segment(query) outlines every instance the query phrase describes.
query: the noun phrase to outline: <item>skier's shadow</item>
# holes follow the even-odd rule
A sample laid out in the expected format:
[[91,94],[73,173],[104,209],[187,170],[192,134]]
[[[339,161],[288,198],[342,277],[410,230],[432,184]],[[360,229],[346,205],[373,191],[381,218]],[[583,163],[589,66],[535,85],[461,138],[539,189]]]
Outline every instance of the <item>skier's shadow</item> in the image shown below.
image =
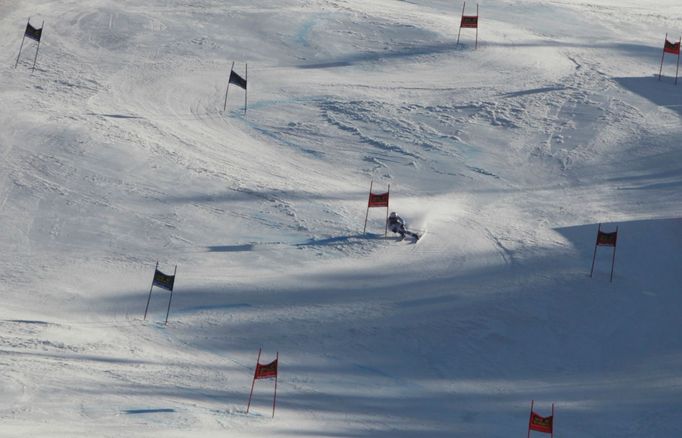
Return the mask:
[[372,233],[360,233],[355,235],[338,236],[321,239],[310,239],[304,242],[296,244],[297,247],[316,246],[335,246],[361,244],[368,240],[387,240],[396,241],[401,239],[397,236]]
[[218,245],[208,246],[207,249],[210,252],[245,252],[254,250],[254,244],[249,244],[227,245]]

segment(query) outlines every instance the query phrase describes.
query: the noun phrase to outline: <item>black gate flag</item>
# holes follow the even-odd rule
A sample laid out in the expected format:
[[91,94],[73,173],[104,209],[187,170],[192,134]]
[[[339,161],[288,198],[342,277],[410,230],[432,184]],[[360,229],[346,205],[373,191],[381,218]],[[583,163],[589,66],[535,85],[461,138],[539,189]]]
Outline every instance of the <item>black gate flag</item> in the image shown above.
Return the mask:
[[175,267],[173,275],[169,275],[165,274],[158,269],[158,263],[157,261],[154,275],[150,289],[148,299],[145,310],[144,314],[144,318],[146,321],[146,318],[151,298],[152,292],[154,286],[170,291],[170,294],[167,312],[165,322],[167,324],[173,293],[174,282],[177,270],[177,264]]
[[173,290],[175,275],[169,275],[165,274],[157,269],[156,268],[153,280],[153,285],[171,291]]
[[229,84],[234,84],[240,88],[244,89],[245,93],[244,104],[244,112],[246,115],[247,107],[247,100],[248,92],[247,88],[248,70],[248,64],[245,64],[245,77],[242,77],[234,71],[234,61],[231,68],[225,95],[224,110],[222,111],[226,111],[227,102],[229,89]]
[[27,26],[25,32],[25,36],[38,42],[40,41],[42,33],[42,28],[37,29],[33,27],[30,23],[27,23]]
[[235,72],[231,71],[229,78],[229,83],[235,84],[243,89],[247,90],[247,81]]
[[44,26],[44,21],[39,29],[34,27],[30,24],[30,18],[29,16],[24,34],[22,40],[20,48],[16,61],[15,66],[15,70],[18,65],[19,60],[23,49],[24,42],[27,37],[37,42],[38,44],[36,48],[36,51],[32,68],[32,72],[34,72],[41,41],[42,33]]

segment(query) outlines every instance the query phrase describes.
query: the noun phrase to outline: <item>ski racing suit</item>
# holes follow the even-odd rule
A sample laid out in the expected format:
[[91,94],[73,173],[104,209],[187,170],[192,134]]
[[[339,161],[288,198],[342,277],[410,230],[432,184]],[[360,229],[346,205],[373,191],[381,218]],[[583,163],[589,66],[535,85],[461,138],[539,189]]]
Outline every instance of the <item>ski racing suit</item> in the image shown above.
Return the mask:
[[388,228],[394,233],[400,234],[401,238],[404,238],[406,234],[414,238],[415,239],[419,239],[419,235],[415,233],[411,232],[406,229],[404,220],[400,217],[396,215],[392,215],[394,216],[389,216],[388,221]]

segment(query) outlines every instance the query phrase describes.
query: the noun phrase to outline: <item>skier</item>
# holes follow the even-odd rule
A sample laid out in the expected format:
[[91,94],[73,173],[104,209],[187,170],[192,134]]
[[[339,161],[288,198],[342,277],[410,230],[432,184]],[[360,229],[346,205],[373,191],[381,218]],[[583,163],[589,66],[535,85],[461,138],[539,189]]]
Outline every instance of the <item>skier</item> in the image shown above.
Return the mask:
[[391,212],[388,218],[387,224],[389,229],[394,233],[400,234],[402,240],[406,234],[414,238],[416,242],[419,238],[419,235],[406,229],[404,220],[400,217],[394,212]]

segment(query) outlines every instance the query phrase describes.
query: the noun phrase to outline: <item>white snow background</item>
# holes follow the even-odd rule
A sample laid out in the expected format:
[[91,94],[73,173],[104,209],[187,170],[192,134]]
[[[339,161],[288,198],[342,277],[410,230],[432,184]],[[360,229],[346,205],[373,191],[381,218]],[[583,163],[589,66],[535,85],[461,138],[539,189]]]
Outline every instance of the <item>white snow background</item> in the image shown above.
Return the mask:
[[[525,437],[531,399],[542,416],[556,403],[555,437],[682,437],[682,83],[674,86],[675,56],[667,55],[661,81],[657,76],[665,32],[675,41],[682,32],[681,1],[490,0],[480,3],[479,49],[474,50],[474,30],[464,29],[456,46],[461,3],[442,0],[118,0],[0,0],[0,435],[4,437]],[[371,179],[379,192],[391,184],[391,205],[415,230],[428,231],[419,244],[383,237],[384,210],[370,210],[368,235],[361,234]],[[257,381],[250,413],[245,409],[259,347],[266,363],[280,353],[277,412],[271,419],[273,381]],[[142,317],[156,260],[164,273],[178,268],[169,324],[163,325],[169,293],[155,288],[147,322]],[[613,282],[609,282],[611,250],[599,248],[594,275],[589,277],[597,224],[620,231]],[[243,113],[244,91],[232,85],[226,113],[221,110],[231,62],[240,75],[248,62],[248,114]],[[26,39],[18,68],[14,66],[28,16],[35,27],[46,21],[35,72],[30,72],[37,43]]]

